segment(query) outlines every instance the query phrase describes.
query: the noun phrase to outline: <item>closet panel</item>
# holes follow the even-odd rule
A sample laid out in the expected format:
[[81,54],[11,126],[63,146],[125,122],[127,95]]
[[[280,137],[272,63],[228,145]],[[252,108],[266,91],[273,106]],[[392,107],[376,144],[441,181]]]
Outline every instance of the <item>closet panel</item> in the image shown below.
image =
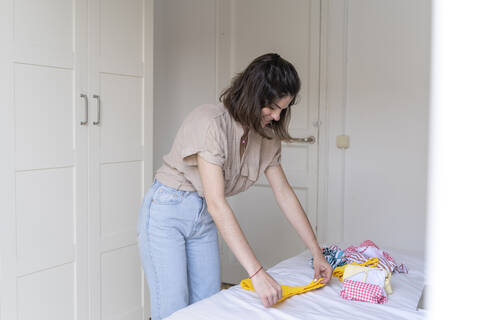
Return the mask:
[[[75,290],[75,265],[70,263],[27,276],[21,277],[17,280],[18,292],[18,320],[54,320],[81,319],[75,317],[75,303],[76,299]],[[86,314],[86,309],[81,311]],[[48,289],[48,294],[45,293]]]
[[110,250],[118,246],[125,246],[135,244],[137,240],[136,233],[136,226],[139,208],[139,204],[143,196],[142,191],[142,178],[143,170],[141,161],[134,162],[107,164],[102,165],[101,170],[101,229],[101,246],[103,250]]
[[143,314],[141,290],[142,292],[142,282],[140,261],[138,253],[138,249],[136,245],[133,245],[102,254],[102,278],[101,282],[102,302],[102,319],[111,319],[126,320],[141,319]]
[[16,182],[17,244],[17,269],[18,275],[23,275],[64,264],[74,262],[74,192],[73,188],[74,177],[72,168],[61,168],[17,173]]
[[100,21],[100,72],[134,75],[140,76],[143,75],[143,24],[144,22],[143,1],[135,0],[100,0],[100,7],[101,16]]
[[14,44],[15,60],[19,62],[60,67],[67,67],[72,68],[74,64],[75,24],[74,26],[75,1],[59,0],[14,0]]
[[102,163],[125,161],[141,160],[143,156],[142,148],[143,142],[142,138],[143,134],[143,104],[142,93],[143,79],[138,77],[108,74],[100,74],[101,110],[100,143],[101,159]]
[[14,64],[14,71],[15,83],[14,87],[15,123],[15,136],[16,166],[17,170],[23,170],[71,166],[75,163],[74,154],[75,149],[74,136],[74,89],[75,80],[73,69],[64,69],[47,66],[38,66],[22,64]]

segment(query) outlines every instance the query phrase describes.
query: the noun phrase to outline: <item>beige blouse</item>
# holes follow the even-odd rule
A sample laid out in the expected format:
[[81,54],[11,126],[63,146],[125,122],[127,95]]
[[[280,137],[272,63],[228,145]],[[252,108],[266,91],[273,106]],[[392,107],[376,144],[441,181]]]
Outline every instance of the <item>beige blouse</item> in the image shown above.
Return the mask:
[[275,138],[270,140],[265,138],[250,129],[248,135],[248,143],[241,159],[240,154],[240,140],[243,134],[242,125],[234,120],[222,103],[217,105],[202,105],[193,110],[184,121],[179,130],[173,144],[171,151],[163,158],[164,164],[157,172],[155,177],[160,183],[179,190],[190,191],[196,191],[200,196],[204,196],[203,190],[197,165],[196,154],[198,154],[207,161],[220,166],[223,170],[225,185],[225,196],[231,196],[247,190],[258,180],[260,172],[265,171],[268,167],[280,165],[281,149],[281,141]]

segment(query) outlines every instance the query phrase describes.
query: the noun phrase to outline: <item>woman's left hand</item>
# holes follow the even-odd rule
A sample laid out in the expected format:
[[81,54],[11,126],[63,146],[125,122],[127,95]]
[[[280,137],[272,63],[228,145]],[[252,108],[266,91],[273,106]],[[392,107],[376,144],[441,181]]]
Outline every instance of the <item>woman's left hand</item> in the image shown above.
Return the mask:
[[329,263],[326,260],[323,254],[318,254],[313,257],[314,277],[317,281],[319,278],[323,278],[323,280],[319,282],[326,284],[330,281],[332,274],[333,270]]

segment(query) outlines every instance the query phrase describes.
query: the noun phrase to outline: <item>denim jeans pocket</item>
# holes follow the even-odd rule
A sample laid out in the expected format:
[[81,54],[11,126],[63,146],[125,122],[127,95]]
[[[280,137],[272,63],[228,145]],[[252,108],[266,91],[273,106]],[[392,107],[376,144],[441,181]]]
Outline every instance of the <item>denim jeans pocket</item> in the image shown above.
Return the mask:
[[173,205],[181,203],[185,197],[186,191],[178,190],[162,185],[157,189],[157,190],[153,196],[153,202],[157,204],[166,205]]

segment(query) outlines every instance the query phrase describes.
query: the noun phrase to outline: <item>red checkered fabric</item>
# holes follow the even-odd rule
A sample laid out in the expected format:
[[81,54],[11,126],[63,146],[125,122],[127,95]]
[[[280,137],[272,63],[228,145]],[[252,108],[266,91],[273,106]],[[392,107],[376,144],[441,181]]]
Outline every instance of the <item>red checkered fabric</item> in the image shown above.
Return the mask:
[[340,296],[345,299],[359,301],[375,303],[379,304],[383,304],[387,302],[387,297],[381,287],[377,285],[356,281],[350,280],[344,280],[343,283],[344,288],[340,292]]

